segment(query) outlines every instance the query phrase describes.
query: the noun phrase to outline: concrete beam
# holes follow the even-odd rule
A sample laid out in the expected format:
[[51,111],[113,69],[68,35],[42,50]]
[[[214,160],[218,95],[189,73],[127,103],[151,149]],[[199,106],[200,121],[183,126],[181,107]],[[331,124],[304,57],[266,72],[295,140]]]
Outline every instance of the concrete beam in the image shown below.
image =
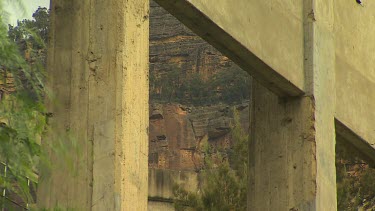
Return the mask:
[[193,31],[235,62],[243,69],[250,73],[255,79],[259,81],[266,87],[280,96],[299,96],[303,94],[304,84],[303,61],[303,26],[301,14],[302,14],[302,1],[291,1],[285,4],[276,1],[239,0],[234,3],[226,0],[207,1],[195,0],[154,0],[172,14]]
[[335,122],[337,144],[344,144],[348,146],[353,147],[358,151],[360,152],[362,157],[360,157],[366,161],[366,162],[372,166],[375,166],[375,151],[374,147],[361,137],[345,125],[343,123],[336,119]]
[[53,0],[51,7],[51,32],[49,40],[47,70],[49,77],[48,85],[54,97],[48,104],[48,109],[53,115],[50,120],[51,129],[43,141],[43,146],[50,150],[49,158],[53,168],[48,171],[42,168],[38,197],[38,206],[42,208],[56,208],[82,210],[147,210],[148,146],[148,106],[149,6],[148,0],[105,0]]
[[[335,1],[334,14],[335,23],[334,26],[335,42],[336,66],[335,70],[337,79],[336,86],[336,98],[337,104],[335,118],[349,129],[346,133],[354,133],[369,145],[375,149],[375,132],[374,128],[375,122],[375,114],[374,110],[375,100],[375,73],[374,69],[375,63],[375,59],[372,55],[375,48],[375,37],[371,35],[375,33],[374,27],[368,27],[375,23],[375,16],[372,15],[375,8],[375,2],[371,1],[366,1],[363,7],[355,2],[349,2]],[[368,154],[368,149],[363,152]]]

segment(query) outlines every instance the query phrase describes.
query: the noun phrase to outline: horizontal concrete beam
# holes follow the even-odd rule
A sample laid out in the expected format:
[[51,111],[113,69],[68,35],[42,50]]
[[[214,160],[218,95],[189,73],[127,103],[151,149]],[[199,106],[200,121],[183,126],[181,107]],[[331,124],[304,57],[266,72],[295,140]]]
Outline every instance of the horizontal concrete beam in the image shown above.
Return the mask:
[[[259,58],[256,54],[251,51],[249,47],[241,42],[225,29],[217,24],[212,18],[197,8],[195,4],[185,0],[154,0],[163,7],[193,31],[232,60],[251,75],[264,86],[279,96],[298,96],[303,94],[301,87],[296,85],[274,69],[263,60]],[[301,73],[299,73],[290,71],[290,75],[297,75]],[[298,58],[291,57],[289,61],[298,60]],[[233,18],[233,14],[232,16],[226,16],[226,18]],[[214,6],[217,2],[211,5]],[[303,70],[302,65],[300,70]]]
[[372,166],[375,166],[375,148],[374,148],[365,140],[337,119],[335,119],[336,137],[337,143],[335,144],[340,144],[340,142],[344,142],[343,143],[353,147],[359,151],[364,156],[360,158],[362,158]]
[[349,132],[345,132],[343,136],[358,148],[374,160],[375,152],[373,149],[375,146],[375,114],[374,110],[375,102],[375,73],[374,68],[375,64],[375,60],[373,56],[373,50],[375,47],[375,37],[370,35],[375,34],[375,28],[370,26],[374,25],[375,21],[375,16],[372,15],[375,8],[375,2],[369,1],[362,7],[354,1],[350,2],[336,1],[334,8],[334,14],[335,58],[336,86],[336,112],[335,117]]

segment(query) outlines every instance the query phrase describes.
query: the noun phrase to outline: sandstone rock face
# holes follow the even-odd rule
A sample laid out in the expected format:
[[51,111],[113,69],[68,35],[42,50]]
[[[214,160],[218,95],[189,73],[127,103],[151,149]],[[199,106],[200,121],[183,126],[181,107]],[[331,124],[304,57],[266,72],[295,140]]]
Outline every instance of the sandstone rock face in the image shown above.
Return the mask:
[[[230,147],[230,131],[233,124],[233,106],[221,105],[216,105],[201,107],[192,107],[181,105],[176,103],[170,104],[153,103],[153,99],[151,97],[150,114],[149,139],[149,167],[154,168],[182,170],[196,170],[200,168],[199,157],[196,152],[200,141],[204,136],[208,136],[210,143],[226,148]],[[184,73],[186,77],[193,73],[199,73],[200,77],[208,81],[212,75],[218,71],[226,71],[234,68],[241,72],[241,69],[227,58],[191,31],[170,14],[154,2],[152,1],[150,7],[150,74],[158,76],[162,75],[171,71],[179,71]],[[248,129],[248,103],[238,107],[244,128]],[[152,83],[150,89],[162,89],[162,87],[155,87],[154,88]]]
[[[208,81],[217,73],[221,71],[242,71],[239,67],[187,28],[171,15],[151,0],[150,11],[150,86],[149,137],[149,210],[174,210],[171,203],[172,193],[172,187],[173,183],[183,184],[189,191],[197,190],[199,170],[203,167],[200,148],[202,139],[207,136],[209,144],[228,150],[231,146],[231,132],[234,122],[233,110],[238,112],[242,126],[247,132],[249,127],[249,102],[238,105],[215,105],[200,107],[186,106],[192,104],[188,96],[179,99],[187,105],[176,103],[165,103],[157,102],[153,97],[153,93],[161,93],[165,84],[182,83],[194,74],[198,74],[203,81]],[[161,78],[161,83],[152,83],[151,77]],[[172,81],[167,76],[173,72],[178,72],[177,76],[173,75]],[[218,93],[224,87],[217,87]],[[182,77],[182,79],[175,80],[176,77]]]
[[[202,167],[199,151],[199,144],[203,137],[207,135],[210,145],[224,149],[229,149],[231,146],[231,136],[230,132],[235,123],[234,120],[234,110],[238,113],[242,127],[247,131],[249,127],[249,102],[243,104],[234,106],[220,105],[201,107],[188,107],[177,104],[152,104],[150,114],[149,147],[149,167],[154,168],[181,170],[188,170],[197,171]],[[155,118],[156,115],[160,118]]]

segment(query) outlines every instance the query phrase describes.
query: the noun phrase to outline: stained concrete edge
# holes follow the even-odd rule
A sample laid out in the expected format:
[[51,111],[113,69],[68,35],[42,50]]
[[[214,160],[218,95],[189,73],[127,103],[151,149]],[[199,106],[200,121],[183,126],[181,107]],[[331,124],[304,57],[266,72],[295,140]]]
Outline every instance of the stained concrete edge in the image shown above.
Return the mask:
[[371,166],[375,166],[375,148],[370,145],[372,144],[369,143],[357,133],[351,129],[339,120],[339,119],[335,118],[335,125],[336,133],[337,139],[336,137],[337,142],[336,144],[343,142],[353,147],[359,151],[364,154],[363,159],[367,161]]

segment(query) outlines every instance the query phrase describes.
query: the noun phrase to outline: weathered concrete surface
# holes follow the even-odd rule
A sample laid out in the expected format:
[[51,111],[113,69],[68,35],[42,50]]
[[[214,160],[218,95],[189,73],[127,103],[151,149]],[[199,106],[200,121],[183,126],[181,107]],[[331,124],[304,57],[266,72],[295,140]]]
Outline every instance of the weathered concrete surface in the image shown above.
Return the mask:
[[282,101],[276,96],[265,88],[254,82],[254,90],[253,94],[254,98],[253,109],[254,113],[253,117],[252,136],[249,148],[250,164],[249,168],[250,176],[250,189],[248,204],[248,210],[312,210],[316,210],[316,196],[317,192],[316,187],[316,182],[317,171],[314,112],[314,102],[312,98],[306,97],[286,101]]
[[174,210],[173,199],[174,198],[173,189],[175,185],[182,187],[186,190],[191,192],[195,192],[198,190],[199,178],[199,174],[193,171],[187,171],[164,169],[158,169],[150,168],[149,171],[148,194],[149,196],[148,206],[148,210],[156,211],[160,210],[161,211]]
[[[360,138],[374,144],[374,114],[371,110],[374,103],[375,77],[372,69],[375,60],[369,57],[374,48],[371,25],[375,20],[371,13],[375,3],[366,2],[365,7],[359,7],[356,3],[316,0],[278,2],[270,1],[241,0],[235,3],[222,0],[214,2],[193,0],[157,1],[178,18],[249,72],[266,87],[280,96],[299,96],[305,92],[306,96],[293,99],[288,98],[281,102],[264,88],[259,87],[256,104],[260,110],[255,110],[255,120],[263,117],[255,125],[255,151],[262,147],[259,138],[274,143],[287,143],[286,148],[261,151],[254,159],[254,166],[267,162],[276,163],[259,176],[253,175],[255,188],[264,192],[259,196],[251,196],[256,209],[271,210],[300,208],[304,210],[335,210],[334,129],[334,118],[358,134]],[[147,57],[147,14],[145,1],[120,2],[114,0],[105,2],[85,0],[79,2],[56,0],[53,6],[56,16],[51,20],[60,33],[52,32],[49,65],[53,75],[51,85],[61,106],[51,105],[52,113],[57,114],[50,120],[55,131],[69,131],[79,140],[78,145],[84,149],[83,154],[75,154],[75,165],[80,166],[77,177],[61,176],[67,169],[54,172],[49,187],[41,188],[42,204],[51,207],[57,204],[73,207],[82,206],[77,203],[84,201],[83,208],[95,205],[94,209],[112,207],[119,208],[123,197],[127,200],[126,206],[139,206],[140,210],[145,209],[143,203],[132,203],[146,195],[143,190],[147,176],[141,165],[146,158],[147,139],[143,140],[146,135],[147,117],[147,97],[146,62],[142,59]],[[294,160],[298,161],[297,170],[302,160],[306,161],[302,176],[306,183],[292,187],[302,175],[297,175],[293,178],[286,178],[285,174]],[[292,148],[307,150],[307,155],[293,154]],[[283,175],[273,181],[269,180],[270,173]],[[273,157],[275,152],[283,154],[281,159]],[[115,190],[117,195],[101,194]],[[116,170],[112,171],[100,171],[104,167]],[[137,92],[126,92],[137,86]],[[272,126],[271,133],[263,129]],[[280,199],[273,203],[266,199]],[[309,139],[310,143],[299,139]],[[275,117],[280,122],[273,122]],[[90,196],[91,187],[94,191]],[[264,201],[268,202],[264,208]]]
[[217,0],[213,5],[212,1],[204,0],[178,0],[174,1],[164,0],[155,0],[163,7],[174,15],[195,32],[238,64],[242,68],[250,73],[265,86],[280,95],[287,95],[292,96],[301,95],[305,85],[304,82],[303,59],[304,51],[303,22],[302,13],[303,7],[302,0],[294,1],[289,0],[281,2],[273,0],[269,1],[243,0],[233,2],[225,0]]
[[[107,1],[91,0],[76,1],[72,0],[53,0],[51,6],[52,10],[50,42],[48,56],[48,73],[50,74],[48,86],[53,92],[54,98],[47,107],[53,116],[50,120],[51,132],[44,140],[43,145],[63,146],[68,150],[49,153],[54,166],[59,165],[48,175],[42,171],[38,199],[39,207],[52,208],[56,206],[78,210],[147,210],[147,192],[148,114],[148,54],[149,0],[125,1],[111,0]],[[65,162],[64,157],[69,157],[71,162]]]
[[[250,179],[249,210],[336,210],[335,143],[334,113],[335,105],[335,97],[331,96],[335,88],[335,76],[334,72],[335,62],[333,31],[333,2],[317,0],[313,1],[304,1],[304,49],[305,97],[278,99],[276,95],[254,82],[253,95],[253,105],[252,129],[253,133],[250,146]],[[278,148],[266,146],[279,146]]]
[[334,117],[336,101],[334,96],[336,79],[334,71],[335,65],[335,55],[333,27],[334,23],[334,2],[322,0],[309,0],[304,2],[305,48],[305,63],[306,85],[305,89],[308,96],[312,97],[315,103],[314,120],[316,151],[316,168],[317,172],[316,179],[316,210],[337,210],[336,187],[335,156],[335,128]]
[[148,210],[156,211],[160,210],[161,211],[176,210],[174,209],[173,200],[174,196],[173,191],[174,186],[177,185],[181,187],[190,192],[198,192],[198,186],[200,183],[200,178],[199,173],[192,171],[187,171],[164,169],[159,169],[149,168],[149,180],[148,187],[149,197],[148,206]]
[[[307,18],[312,22],[322,23],[327,26],[334,27],[330,35],[326,32],[320,35],[334,40],[335,58],[335,64],[333,68],[336,72],[337,80],[335,95],[338,101],[335,115],[336,119],[371,145],[375,146],[375,131],[371,128],[375,123],[375,113],[371,110],[375,102],[375,82],[375,73],[372,71],[375,61],[370,55],[375,47],[374,38],[370,35],[374,33],[374,29],[370,27],[375,21],[374,17],[371,12],[375,6],[373,2],[365,2],[363,8],[355,2],[349,2],[334,1],[334,7],[328,8],[319,6],[319,2],[315,3],[315,7],[306,13],[302,12],[304,7],[312,1],[285,1],[281,3],[276,1],[238,1],[234,3],[223,0],[215,1],[214,6],[211,1],[191,0],[178,0],[174,1],[162,0],[155,0],[161,5],[177,17],[184,23],[250,73],[267,88],[279,95],[300,95],[302,90],[307,93],[311,92],[311,82],[306,79],[308,73],[302,69],[306,63],[303,59],[307,47],[303,44],[307,37],[304,33],[303,19]],[[313,47],[322,55],[325,54],[325,44],[321,43]],[[327,29],[318,26],[311,31],[316,35]],[[324,38],[316,43],[326,42]],[[368,153],[373,153],[370,148]],[[329,36],[334,34],[334,38]]]
[[175,209],[173,203],[152,201],[149,201],[148,204],[148,211],[175,211]]
[[159,199],[170,200],[174,199],[173,190],[173,186],[177,184],[189,191],[193,192],[198,190],[198,181],[199,183],[198,173],[191,171],[172,170],[164,169],[157,169],[149,168],[149,177],[150,179],[148,183],[148,194],[150,199],[153,200]]
[[[373,14],[375,7],[375,2],[371,1],[364,1],[364,8],[354,2],[335,1],[334,13],[335,25],[334,23],[336,64],[336,97],[337,101],[336,112],[336,118],[344,125],[357,134],[359,138],[365,140],[374,148],[375,146],[375,113],[374,109],[375,105],[375,58],[373,54],[375,47],[375,28],[373,26],[375,22],[375,17]],[[367,153],[374,154],[374,151],[367,147]],[[359,142],[351,138],[350,142]]]

